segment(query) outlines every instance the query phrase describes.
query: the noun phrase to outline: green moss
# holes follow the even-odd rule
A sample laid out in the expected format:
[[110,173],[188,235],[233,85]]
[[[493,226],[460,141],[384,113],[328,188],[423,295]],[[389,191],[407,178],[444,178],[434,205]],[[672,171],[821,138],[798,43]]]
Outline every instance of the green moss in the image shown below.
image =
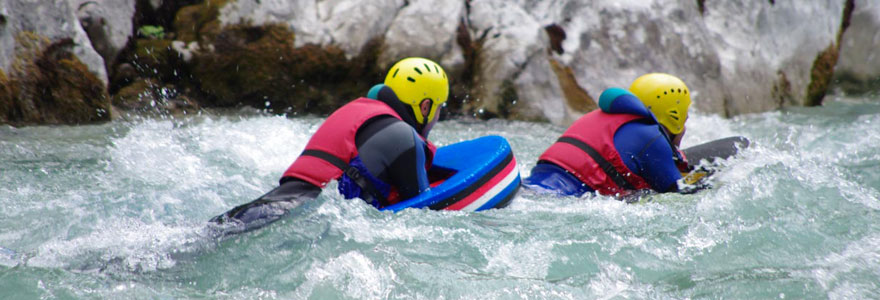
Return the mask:
[[140,79],[121,89],[113,97],[112,102],[114,107],[127,111],[134,111],[140,114],[146,114],[175,115],[186,112],[191,112],[197,110],[199,105],[187,97],[177,94],[172,86],[168,85],[162,86],[153,79]]
[[109,98],[104,83],[81,62],[71,54],[65,58],[59,59],[52,69],[43,70],[50,82],[54,82],[54,87],[50,88],[52,99],[56,100],[58,110],[53,110],[58,116],[59,122],[68,124],[87,123],[101,121],[109,121],[111,117]]
[[501,101],[499,105],[499,112],[503,117],[507,118],[514,114],[514,108],[519,98],[515,85],[512,81],[508,80],[504,80],[502,83],[500,88],[501,92],[499,96]]
[[20,46],[13,64],[15,73],[10,77],[3,76],[4,86],[12,87],[0,90],[0,97],[5,98],[3,108],[6,122],[14,124],[76,124],[110,120],[109,98],[103,82],[72,54],[70,49],[74,45],[72,39],[62,39],[50,44],[47,39],[38,36],[30,32],[24,32],[15,37]]
[[[301,112],[329,113],[351,99],[364,95],[372,85],[380,82],[384,75],[383,70],[377,70],[376,63],[382,44],[381,38],[369,41],[358,56],[349,60],[343,51],[333,46],[324,47],[313,45],[294,48],[294,33],[285,24],[272,24],[257,26],[245,24],[223,27],[217,19],[220,9],[229,0],[209,0],[200,4],[185,6],[176,12],[173,26],[175,39],[188,43],[197,41],[200,50],[194,51],[191,60],[186,61],[172,48],[170,40],[156,39],[138,39],[128,57],[138,70],[138,74],[117,87],[118,91],[113,100],[120,109],[137,109],[137,97],[145,95],[144,81],[148,79],[156,86],[174,85],[171,89],[183,92],[182,98],[200,99],[201,105],[225,107],[244,105],[270,109],[278,113]],[[184,104],[192,107],[191,100]]]
[[215,52],[196,55],[195,62],[194,75],[199,81],[202,90],[210,96],[218,106],[231,106],[241,103],[258,107],[265,107],[268,100],[270,107],[282,109],[289,107],[298,111],[324,112],[331,111],[355,95],[348,95],[352,86],[364,86],[357,94],[362,95],[370,87],[361,80],[373,82],[376,78],[357,78],[363,71],[363,65],[346,59],[344,52],[338,48],[309,45],[298,48],[293,47],[293,33],[284,25],[269,25],[257,27],[242,25],[236,25],[224,29],[214,42]]
[[150,100],[154,100],[156,82],[150,79],[142,79],[136,81],[129,85],[119,90],[112,98],[112,103],[115,107],[126,110],[130,110],[139,109],[145,107]]
[[218,21],[219,11],[230,0],[206,0],[203,3],[184,7],[179,10],[175,16],[174,22],[174,26],[176,30],[177,39],[184,41],[188,43],[194,41],[204,42],[213,40],[212,32],[215,35],[219,30],[220,26]]
[[148,25],[144,25],[138,29],[138,33],[142,36],[147,38],[160,39],[165,38],[165,32],[163,27],[159,26]]
[[585,89],[578,84],[573,71],[570,67],[562,65],[554,59],[550,59],[551,68],[556,75],[566,101],[569,107],[578,112],[582,113],[586,113],[597,108],[596,102]]
[[778,78],[773,87],[771,92],[771,96],[776,102],[778,107],[781,108],[793,102],[794,97],[791,90],[791,84],[784,72],[780,71],[778,73]]
[[49,45],[49,41],[46,37],[40,36],[33,32],[29,31],[21,31],[15,38],[17,46],[15,54],[16,55],[12,65],[13,73],[24,73],[38,57],[42,50]]
[[184,68],[182,59],[178,53],[171,47],[172,41],[165,39],[138,39],[135,43],[135,51],[133,61],[140,76],[147,78],[158,78],[164,81],[171,81],[178,80],[181,76],[179,70]]
[[811,71],[811,80],[807,90],[807,94],[804,103],[805,106],[817,106],[822,104],[822,101],[827,92],[832,78],[834,74],[834,66],[836,65],[839,54],[838,49],[833,43],[828,48],[819,54],[814,61]]
[[17,83],[12,81],[8,78],[3,70],[0,70],[0,123],[9,123],[10,115],[13,109],[13,105],[15,100],[15,95],[18,93],[14,90],[18,85]]
[[481,104],[479,100],[477,89],[479,79],[477,75],[480,73],[480,54],[484,43],[487,37],[489,30],[485,30],[480,37],[473,39],[467,25],[462,18],[456,30],[456,42],[462,50],[462,54],[464,58],[464,66],[461,74],[451,74],[454,79],[451,83],[450,98],[447,103],[447,108],[451,114],[473,114],[479,110]]

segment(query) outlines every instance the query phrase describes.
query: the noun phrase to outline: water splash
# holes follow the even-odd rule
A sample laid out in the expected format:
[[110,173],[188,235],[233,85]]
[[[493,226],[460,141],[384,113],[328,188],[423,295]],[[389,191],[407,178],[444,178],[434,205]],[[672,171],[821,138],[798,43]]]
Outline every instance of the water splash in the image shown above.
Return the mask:
[[[508,208],[477,213],[408,210],[395,214],[377,211],[360,200],[343,200],[332,184],[319,198],[294,211],[290,217],[264,229],[219,241],[204,230],[205,220],[231,207],[251,200],[277,185],[278,176],[297,156],[322,119],[288,118],[258,114],[204,115],[125,121],[93,126],[0,128],[0,183],[0,229],[0,276],[11,280],[0,282],[0,295],[89,298],[444,298],[467,299],[502,298],[559,299],[602,298],[696,298],[716,295],[737,298],[878,298],[880,260],[873,249],[880,245],[880,177],[875,170],[880,164],[879,104],[870,102],[839,100],[820,108],[803,108],[727,119],[692,113],[684,147],[726,136],[745,135],[754,142],[741,156],[724,161],[725,169],[713,178],[714,188],[691,195],[650,195],[637,204],[627,204],[602,196],[552,198],[523,191]],[[496,121],[442,121],[432,132],[431,138],[441,146],[491,133],[508,137],[525,177],[540,153],[565,129],[550,124]]]

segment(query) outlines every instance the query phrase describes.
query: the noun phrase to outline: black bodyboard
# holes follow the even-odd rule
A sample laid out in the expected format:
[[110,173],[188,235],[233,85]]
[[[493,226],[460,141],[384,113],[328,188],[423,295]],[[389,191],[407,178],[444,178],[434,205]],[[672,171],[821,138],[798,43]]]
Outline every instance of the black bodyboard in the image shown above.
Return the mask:
[[726,159],[735,156],[740,151],[749,147],[751,141],[746,138],[741,136],[734,136],[708,142],[687,148],[683,150],[687,160],[692,165],[696,165],[705,160],[712,164],[713,164],[719,159]]

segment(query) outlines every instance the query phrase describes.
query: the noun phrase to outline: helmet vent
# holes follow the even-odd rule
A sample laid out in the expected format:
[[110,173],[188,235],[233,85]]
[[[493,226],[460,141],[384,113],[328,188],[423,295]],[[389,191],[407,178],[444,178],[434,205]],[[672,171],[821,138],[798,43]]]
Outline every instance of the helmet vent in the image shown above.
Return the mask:
[[419,68],[415,67],[414,68],[414,69],[417,73],[421,75],[423,74],[421,70]]
[[427,72],[430,72],[430,67],[426,64],[423,65],[426,67]]
[[413,78],[408,76],[407,79],[407,80],[411,82],[415,82],[417,81]]
[[397,73],[398,75],[399,69],[398,67],[394,72],[392,76],[392,78],[396,78]]
[[439,66],[438,66],[435,64],[434,66],[437,73],[440,73]]

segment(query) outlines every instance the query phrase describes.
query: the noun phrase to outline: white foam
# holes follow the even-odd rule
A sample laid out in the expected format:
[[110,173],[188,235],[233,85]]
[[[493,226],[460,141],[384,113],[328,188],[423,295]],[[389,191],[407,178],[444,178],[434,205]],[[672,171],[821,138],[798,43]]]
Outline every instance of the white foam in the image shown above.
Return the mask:
[[299,299],[312,298],[316,289],[331,288],[343,293],[347,297],[359,299],[381,299],[388,298],[397,276],[393,269],[385,265],[378,265],[365,255],[357,251],[348,251],[326,261],[314,263],[305,275],[306,281],[295,290],[294,297]]

